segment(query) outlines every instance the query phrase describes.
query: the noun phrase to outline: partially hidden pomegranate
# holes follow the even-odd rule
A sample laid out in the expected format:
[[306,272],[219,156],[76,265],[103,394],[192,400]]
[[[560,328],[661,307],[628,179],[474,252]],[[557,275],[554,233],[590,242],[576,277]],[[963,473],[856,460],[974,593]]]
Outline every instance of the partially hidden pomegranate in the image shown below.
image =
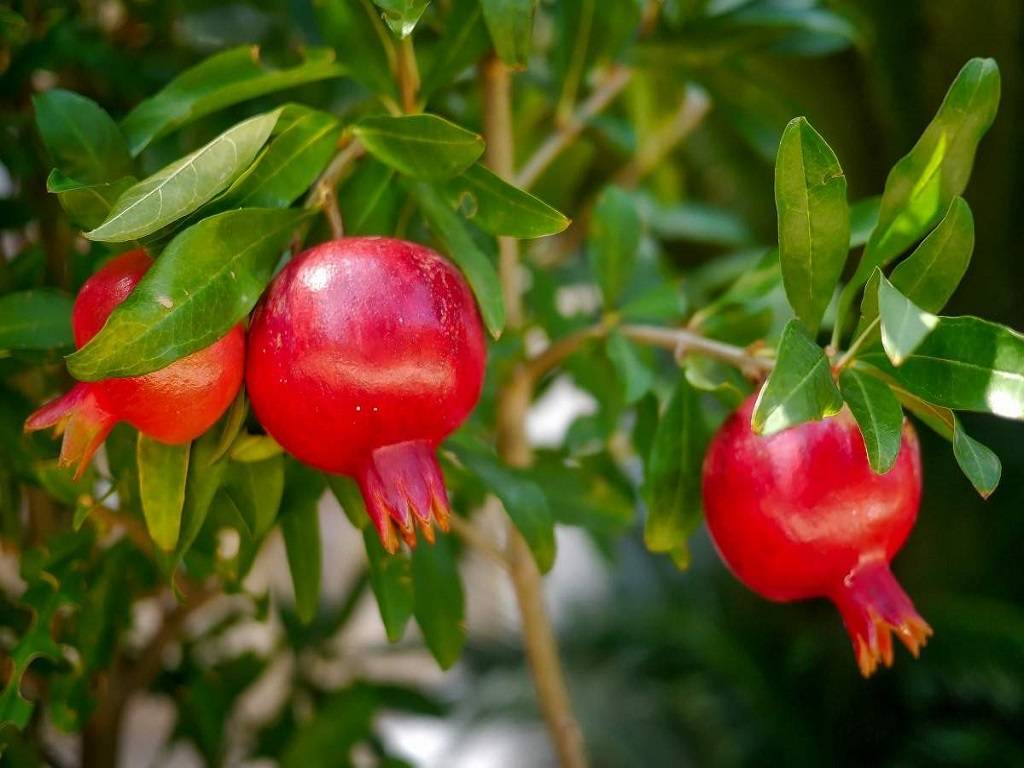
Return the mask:
[[323,243],[297,256],[274,279],[252,318],[248,342],[247,387],[255,413],[269,433],[299,460],[323,470],[356,478],[383,546],[392,553],[398,546],[395,528],[409,546],[415,546],[417,525],[428,540],[433,540],[432,518],[444,530],[448,529],[449,502],[436,456],[436,445],[463,422],[480,398],[486,353],[484,334],[472,294],[459,271],[434,251],[414,243],[384,237],[355,237]]
[[769,436],[754,435],[749,423],[756,398],[751,397],[728,419],[712,441],[703,467],[703,498],[709,530],[720,555],[740,581],[769,600],[784,601],[820,596],[830,598],[840,610],[863,676],[870,676],[882,661],[889,667],[893,659],[892,631],[916,657],[931,631],[890,571],[889,562],[904,543],[915,522],[921,495],[921,467],[917,437],[909,422],[905,422],[899,456],[890,471],[880,476],[871,470],[859,429],[848,409],[823,421],[803,424]]
[[[27,419],[25,430],[37,430],[53,427],[64,433],[59,462],[63,466],[76,465],[75,477],[81,476],[95,452],[118,421],[125,421],[146,435],[167,444],[185,443],[201,435],[220,417],[237,394],[243,380],[245,347],[243,327],[239,324],[215,343],[154,372],[140,376],[78,383],[64,395],[46,404]],[[144,250],[134,250],[113,258],[84,283],[76,298],[72,312],[72,326],[76,346],[81,347],[101,329],[114,308],[128,297],[153,262]]]

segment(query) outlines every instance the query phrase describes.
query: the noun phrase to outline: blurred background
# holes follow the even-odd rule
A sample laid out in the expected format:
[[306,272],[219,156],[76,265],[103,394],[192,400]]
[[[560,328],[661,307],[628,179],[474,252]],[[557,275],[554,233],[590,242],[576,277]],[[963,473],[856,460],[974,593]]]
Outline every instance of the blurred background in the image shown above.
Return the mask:
[[[621,537],[561,527],[558,559],[546,587],[574,700],[594,766],[777,765],[1024,765],[1024,453],[1020,425],[979,416],[966,426],[1003,459],[1003,485],[984,503],[958,470],[947,444],[922,429],[926,485],[920,520],[893,570],[936,633],[917,662],[900,649],[895,667],[863,681],[835,610],[826,602],[771,605],[743,589],[723,567],[702,530],[694,542],[692,566],[685,573],[643,549],[640,512],[628,513]],[[399,646],[389,646],[365,583],[361,538],[326,499],[322,510],[328,611],[325,620],[305,629],[238,596],[220,598],[191,617],[181,665],[132,703],[122,735],[124,765],[199,765],[219,754],[224,764],[272,765],[291,744],[285,764],[330,765],[330,744],[367,710],[354,698],[307,693],[282,714],[280,693],[299,677],[339,689],[353,679],[373,680],[380,737],[396,765],[453,768],[551,765],[552,759],[521,653],[514,602],[505,579],[474,553],[465,557],[469,650],[453,671],[441,673],[410,632]],[[826,136],[843,163],[853,200],[881,191],[887,169],[915,142],[959,68],[972,56],[994,56],[1004,77],[1000,114],[982,146],[966,196],[976,216],[977,242],[972,267],[946,312],[974,314],[1024,329],[1024,153],[1019,149],[1024,130],[1024,2],[1016,0],[851,0],[826,3],[855,22],[862,41],[810,58],[761,53],[723,60],[708,119],[664,164],[687,175],[686,195],[736,213],[756,243],[774,242],[773,145],[757,138],[802,113]],[[0,44],[0,222],[7,254],[19,245],[11,232],[36,216],[39,241],[72,237],[44,183],[50,167],[32,131],[31,93],[54,83],[90,95],[116,116],[213,50],[254,41],[272,53],[320,37],[308,0],[47,3],[23,2],[18,11],[46,33]],[[591,396],[564,378],[548,388],[530,416],[530,436],[541,446],[559,444],[578,418],[594,410]],[[257,594],[266,586],[286,604],[291,592],[281,542],[268,544],[245,586]],[[674,242],[668,236],[661,246],[683,273],[729,251],[730,244]],[[586,192],[548,176],[537,190],[570,215]],[[8,552],[0,560],[4,588],[17,583],[16,558]],[[74,736],[51,733],[54,755],[74,755]],[[667,2],[670,14],[730,3]],[[145,633],[152,605],[135,608],[135,632]],[[305,740],[294,746],[298,720],[305,723]],[[598,133],[586,139],[598,149],[607,141]],[[758,89],[743,78],[756,69]],[[347,85],[331,95],[344,104]]]

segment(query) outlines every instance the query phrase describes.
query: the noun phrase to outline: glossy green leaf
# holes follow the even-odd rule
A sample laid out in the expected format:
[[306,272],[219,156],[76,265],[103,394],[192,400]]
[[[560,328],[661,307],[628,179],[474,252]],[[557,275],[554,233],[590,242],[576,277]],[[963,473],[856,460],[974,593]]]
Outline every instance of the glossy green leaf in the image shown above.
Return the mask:
[[[923,310],[934,313],[941,310],[957,288],[969,265],[974,245],[974,223],[970,209],[964,198],[956,197],[942,220],[911,254],[897,265],[889,278],[892,286]],[[878,276],[874,273],[866,286],[861,306],[861,318],[856,335],[863,333],[878,317]]]
[[309,213],[297,210],[244,209],[218,214],[203,220],[176,236],[129,296],[111,315],[100,332],[67,360],[72,376],[86,381],[148,373],[215,342],[247,316],[262,293],[297,224]]
[[531,194],[509,184],[477,162],[460,175],[444,183],[443,188],[451,203],[459,209],[465,217],[489,233],[525,239],[542,237],[560,232],[568,227],[570,220],[553,208]]
[[348,75],[371,91],[389,98],[398,97],[393,70],[395,54],[393,44],[377,10],[369,0],[312,0],[318,28],[327,43],[334,47],[340,63],[346,67]]
[[282,448],[270,435],[261,435],[243,434],[236,439],[230,449],[229,453],[232,460],[245,463],[260,462],[282,453]]
[[613,308],[628,285],[633,273],[642,234],[642,223],[632,196],[624,190],[615,186],[609,186],[603,191],[595,206],[590,223],[587,250],[591,268],[603,295],[606,307]]
[[883,266],[930,230],[945,213],[953,199],[964,191],[971,172],[978,144],[994,120],[1000,97],[1000,75],[996,63],[990,59],[975,58],[970,60],[957,75],[937,113],[911,151],[896,164],[888,175],[883,193],[878,223],[868,242],[863,256],[844,298],[850,303],[854,291],[866,281],[876,267]]
[[497,339],[505,325],[505,312],[498,275],[490,257],[481,250],[464,221],[441,200],[433,187],[425,184],[416,184],[413,190],[424,216],[434,233],[442,243],[446,254],[462,271],[474,292],[485,324],[492,335]]
[[1002,467],[998,456],[990,449],[967,434],[958,420],[955,420],[952,441],[954,455],[959,466],[980,495],[987,499],[994,491],[1000,482]]
[[410,558],[403,550],[391,555],[385,551],[375,530],[371,527],[366,527],[363,533],[369,567],[370,584],[375,597],[383,624],[389,641],[395,643],[402,639],[407,623],[413,612],[414,594]]
[[333,155],[342,129],[335,116],[320,111],[292,106],[283,114],[294,113],[285,127],[277,134],[247,171],[240,176],[214,205],[217,210],[244,207],[260,207],[273,208],[289,206],[311,186]]
[[73,345],[71,322],[72,299],[64,294],[46,289],[32,289],[0,296],[0,350],[41,350],[67,348]]
[[73,224],[86,229],[92,229],[104,221],[121,195],[138,182],[134,176],[123,177],[115,181],[92,184],[84,184],[62,174],[58,169],[54,169],[47,180],[47,190],[58,195],[58,200]]
[[119,199],[107,219],[85,236],[91,239],[106,242],[125,242],[150,234],[196,210],[222,191],[248,167],[269,137],[280,114],[278,110],[250,118],[234,126],[201,148],[173,163],[128,189]]
[[658,423],[651,452],[645,466],[644,488],[648,511],[644,534],[645,544],[650,551],[669,553],[679,567],[687,567],[689,563],[689,537],[702,520],[701,481],[701,468],[709,436],[698,394],[684,377],[680,377],[666,408]]
[[184,507],[190,450],[190,444],[168,445],[139,433],[137,447],[139,490],[145,521],[151,537],[159,548],[169,552],[174,550],[178,541]]
[[524,68],[532,48],[533,29],[537,0],[480,0],[485,21],[498,56],[509,66],[519,69]]
[[253,539],[259,540],[269,531],[283,506],[282,501],[285,483],[285,464],[283,455],[279,454],[258,462],[230,462],[224,482],[225,491],[231,499],[249,530]]
[[222,422],[222,427],[218,436],[216,446],[209,459],[210,465],[226,455],[234,442],[241,432],[250,408],[243,387],[236,396]]
[[404,174],[414,178],[428,180],[444,180],[462,173],[480,157],[484,149],[484,141],[480,136],[436,115],[428,114],[392,116],[381,115],[364,118],[352,128],[356,135],[371,154]]
[[542,488],[524,474],[502,464],[493,454],[468,441],[452,440],[448,444],[465,467],[483,482],[484,486],[499,498],[509,517],[523,536],[541,572],[547,572],[552,567],[556,554],[554,520]]
[[640,358],[637,352],[626,338],[616,330],[608,335],[606,348],[608,356],[616,370],[623,385],[626,403],[632,404],[641,398],[651,387],[653,380],[653,373],[650,369]]
[[450,83],[461,73],[480,60],[490,47],[491,42],[483,17],[481,5],[477,0],[455,0],[443,23],[441,34],[432,63],[424,72],[420,92],[428,98],[440,88]]
[[776,364],[758,396],[752,416],[751,426],[755,433],[768,435],[805,422],[819,420],[838,413],[843,404],[843,399],[833,380],[828,358],[799,321],[791,320],[785,327],[778,349]]
[[882,345],[891,362],[898,367],[906,358],[914,352],[938,324],[938,318],[934,315],[924,311],[901,293],[879,272],[877,277],[878,285],[878,302]]
[[846,194],[846,180],[835,154],[817,131],[803,118],[796,118],[787,125],[780,144],[775,169],[775,196],[778,219],[779,250],[783,282],[788,299],[797,316],[812,333],[816,333],[824,313],[829,304],[846,260],[850,238],[850,220]]
[[116,124],[104,110],[91,100],[73,92],[59,89],[53,89],[33,97],[37,127],[54,165],[65,175],[88,186],[133,174],[133,163],[123,135]]
[[866,244],[872,231],[876,228],[878,220],[881,200],[881,196],[873,196],[858,201],[850,205],[850,249],[860,248]]
[[856,369],[846,368],[840,376],[839,385],[844,399],[856,419],[862,435],[871,468],[875,473],[884,474],[891,469],[899,453],[902,437],[903,413],[898,399],[886,383]]
[[382,11],[384,20],[393,33],[403,39],[411,34],[423,13],[429,4],[431,0],[373,0],[374,4]]
[[223,483],[229,463],[222,458],[217,460],[216,453],[219,436],[215,430],[211,429],[192,443],[190,452],[180,533],[175,552],[175,562],[180,562],[194,542],[206,519],[215,495]]
[[318,512],[318,502],[325,489],[325,482],[319,472],[295,461],[289,461],[287,465],[284,495],[281,502],[280,520],[295,594],[296,612],[300,620],[307,624],[316,614],[320,598],[322,561],[320,528]]
[[324,48],[307,49],[303,63],[279,69],[266,66],[261,60],[259,48],[255,46],[241,46],[214,55],[197,65],[186,70],[153,96],[143,101],[124,118],[120,125],[133,154],[137,155],[154,140],[207,114],[261,95],[292,88],[306,83],[342,75],[346,70],[334,62],[334,52]]
[[367,529],[370,525],[370,520],[361,491],[356,481],[349,477],[325,473],[325,478],[329,488],[341,507],[346,516],[355,528],[361,530]]
[[421,541],[412,553],[412,576],[414,587],[413,613],[426,641],[427,646],[442,669],[448,669],[459,659],[466,639],[463,590],[449,538],[441,535],[434,544]]
[[363,159],[341,187],[338,194],[340,210],[344,212],[344,226],[346,234],[357,235],[377,234],[390,236],[393,232],[402,206],[408,197],[403,185],[395,183],[397,172],[389,166],[370,157]]

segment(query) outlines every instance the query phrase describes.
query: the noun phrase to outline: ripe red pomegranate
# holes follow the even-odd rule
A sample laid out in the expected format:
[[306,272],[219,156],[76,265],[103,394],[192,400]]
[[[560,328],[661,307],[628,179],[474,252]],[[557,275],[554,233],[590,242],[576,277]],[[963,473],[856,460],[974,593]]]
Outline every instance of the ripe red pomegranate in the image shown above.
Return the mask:
[[[66,394],[46,404],[27,419],[25,430],[36,430],[53,427],[64,434],[59,463],[63,466],[77,464],[75,476],[81,475],[95,452],[118,421],[126,421],[146,435],[164,443],[178,444],[190,441],[205,432],[221,415],[237,394],[243,378],[245,346],[243,327],[238,325],[213,344],[154,372],[140,376],[78,383]],[[144,251],[136,249],[113,258],[84,283],[76,298],[72,313],[72,325],[76,346],[81,347],[101,329],[110,314],[133,290],[153,262]]]
[[848,409],[823,421],[803,424],[770,436],[754,435],[749,424],[756,399],[752,396],[728,419],[712,441],[703,469],[703,497],[709,530],[722,559],[745,585],[770,600],[783,601],[819,596],[833,600],[842,615],[863,676],[872,675],[881,660],[889,667],[893,659],[892,631],[916,657],[931,631],[890,571],[889,562],[903,544],[915,522],[921,494],[921,469],[917,436],[908,421],[904,426],[900,451],[894,467],[884,475],[875,474],[869,466],[861,434]]
[[447,531],[449,505],[435,451],[439,442],[461,424],[478,401],[482,386],[486,351],[484,334],[473,297],[461,274],[440,255],[421,245],[384,237],[358,237],[325,242],[299,255],[274,279],[251,320],[246,381],[253,408],[267,431],[286,449],[302,461],[323,470],[356,478],[384,548],[393,553],[398,545],[394,527],[410,547],[416,545],[415,525],[432,541],[431,516]]

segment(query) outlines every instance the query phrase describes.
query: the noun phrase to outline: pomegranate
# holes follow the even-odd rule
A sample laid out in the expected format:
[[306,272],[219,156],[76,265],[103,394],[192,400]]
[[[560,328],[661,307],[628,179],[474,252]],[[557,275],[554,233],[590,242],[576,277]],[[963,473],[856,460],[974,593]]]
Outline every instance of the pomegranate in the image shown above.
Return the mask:
[[[243,327],[239,324],[215,343],[159,370],[140,376],[78,383],[66,394],[45,405],[27,419],[25,429],[30,431],[53,427],[64,433],[59,462],[62,466],[76,465],[76,478],[82,474],[95,452],[117,422],[124,420],[146,435],[164,443],[178,444],[190,441],[203,433],[218,419],[235,397],[242,383],[245,351]],[[77,348],[83,346],[101,329],[110,314],[133,290],[153,262],[143,250],[134,250],[113,258],[84,283],[76,298],[72,312],[73,334]]]
[[703,467],[703,498],[709,530],[720,555],[739,580],[769,600],[785,601],[818,596],[830,598],[840,610],[863,676],[872,675],[880,661],[891,667],[893,657],[892,631],[916,657],[931,631],[890,571],[889,561],[902,546],[915,522],[921,494],[921,468],[917,436],[908,421],[904,424],[900,451],[892,469],[884,475],[874,474],[869,465],[861,434],[848,408],[824,421],[803,424],[770,436],[754,435],[749,424],[756,399],[752,396],[728,419],[712,441]]
[[355,477],[384,548],[393,553],[398,545],[395,528],[409,546],[415,546],[417,525],[426,539],[433,541],[432,518],[446,531],[450,506],[435,453],[438,443],[464,421],[480,397],[486,357],[484,334],[472,294],[458,270],[434,251],[417,244],[384,237],[357,237],[326,242],[300,254],[274,279],[251,320],[246,380],[252,405],[263,426],[282,446],[300,460],[324,471]]

